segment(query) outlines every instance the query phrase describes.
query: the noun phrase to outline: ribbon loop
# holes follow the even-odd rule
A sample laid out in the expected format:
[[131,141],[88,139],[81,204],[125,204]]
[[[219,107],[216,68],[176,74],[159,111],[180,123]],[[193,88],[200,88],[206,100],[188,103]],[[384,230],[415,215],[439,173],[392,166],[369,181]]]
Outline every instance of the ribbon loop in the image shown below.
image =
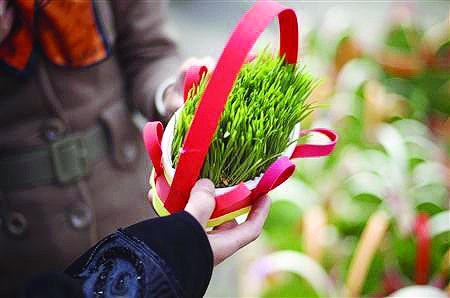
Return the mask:
[[292,175],[295,170],[295,166],[289,159],[289,158],[284,156],[278,159],[266,170],[258,184],[252,193],[252,198],[257,198],[257,197],[267,193],[288,179]]
[[145,147],[152,161],[155,172],[157,177],[164,174],[164,172],[161,161],[162,153],[161,146],[161,142],[163,134],[163,126],[161,122],[147,122],[144,127],[143,132],[143,138]]
[[301,132],[299,136],[303,136],[309,133],[314,132],[320,133],[326,136],[330,139],[330,142],[325,144],[306,144],[298,145],[295,149],[291,157],[292,158],[314,157],[318,157],[325,156],[329,155],[334,149],[338,139],[338,135],[335,131],[326,129],[318,128],[319,129],[306,130]]
[[184,79],[184,103],[187,100],[189,91],[194,85],[198,86],[200,82],[202,77],[208,70],[209,69],[205,66],[194,65],[189,68],[188,69],[185,74]]

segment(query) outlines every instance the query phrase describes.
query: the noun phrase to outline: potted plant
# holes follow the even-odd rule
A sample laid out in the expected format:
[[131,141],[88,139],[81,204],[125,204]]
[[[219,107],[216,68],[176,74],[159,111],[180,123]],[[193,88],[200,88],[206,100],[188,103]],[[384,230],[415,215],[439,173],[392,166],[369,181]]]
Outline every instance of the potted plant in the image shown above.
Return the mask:
[[[297,139],[309,131],[300,132],[300,122],[314,107],[306,101],[316,82],[303,67],[297,66],[298,32],[295,12],[274,1],[260,1],[255,4],[240,21],[230,38],[212,74],[207,74],[198,67],[188,71],[186,81],[194,83],[185,96],[187,100],[183,108],[172,117],[163,136],[161,123],[147,123],[144,132],[144,140],[154,166],[151,182],[153,191],[153,205],[159,215],[165,215],[184,209],[191,189],[198,177],[210,178],[216,185],[216,208],[209,223],[213,227],[249,211],[254,198],[269,191],[283,182],[293,173],[295,167],[289,158],[327,155],[333,151],[337,136],[333,131],[318,129],[314,131],[327,135],[331,140],[329,144],[316,145],[308,144],[297,146]],[[276,15],[280,20],[280,53],[275,57],[265,49],[255,59],[248,59],[247,55],[259,35]]]

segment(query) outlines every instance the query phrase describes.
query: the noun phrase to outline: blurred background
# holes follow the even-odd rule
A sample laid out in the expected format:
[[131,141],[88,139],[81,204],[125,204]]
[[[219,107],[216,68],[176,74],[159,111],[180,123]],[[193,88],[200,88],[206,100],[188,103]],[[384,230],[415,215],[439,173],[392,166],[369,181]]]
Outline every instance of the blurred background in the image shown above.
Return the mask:
[[[390,295],[398,297],[448,297],[450,293],[449,277],[450,257],[450,216],[449,209],[450,161],[450,42],[449,1],[279,1],[297,11],[300,34],[300,60],[321,82],[310,100],[322,106],[302,124],[302,128],[325,127],[338,131],[340,139],[335,152],[328,157],[295,161],[297,169],[293,177],[271,193],[273,204],[263,232],[259,239],[216,268],[206,297],[384,297]],[[249,9],[254,1],[187,1],[171,0],[169,11],[172,31],[178,41],[183,58],[211,56],[217,60],[232,30],[241,16]],[[270,45],[276,48],[278,43],[278,25],[275,21],[258,41],[255,50]]]

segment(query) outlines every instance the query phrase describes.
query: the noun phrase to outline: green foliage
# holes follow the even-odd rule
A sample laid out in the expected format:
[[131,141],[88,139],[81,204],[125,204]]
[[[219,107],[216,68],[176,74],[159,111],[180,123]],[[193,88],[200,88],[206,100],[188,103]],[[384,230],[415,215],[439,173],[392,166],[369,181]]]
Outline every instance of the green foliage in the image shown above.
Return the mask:
[[411,33],[407,31],[407,29],[402,26],[398,26],[395,28],[393,28],[391,32],[389,32],[386,38],[386,43],[389,47],[397,49],[408,53],[411,52],[411,42],[409,39],[408,34],[412,34]]
[[271,297],[307,297],[311,298],[315,297],[319,297],[310,284],[304,279],[292,273],[286,273],[285,276],[286,278],[270,288],[266,289],[262,297],[268,298]]
[[299,224],[301,221],[301,212],[298,207],[294,206],[293,203],[285,201],[275,201],[272,205],[267,219],[264,226],[264,230],[269,237],[269,244],[277,250],[296,250],[301,251],[301,237],[299,233]]
[[364,283],[362,291],[363,296],[370,297],[374,297],[380,292],[380,288],[379,281],[382,280],[384,272],[384,257],[381,253],[376,253],[370,265],[365,282]]
[[[243,181],[251,180],[265,171],[282,153],[291,143],[290,134],[296,124],[304,119],[312,110],[314,106],[305,102],[315,86],[316,82],[308,72],[296,65],[286,64],[284,57],[273,57],[266,49],[253,61],[243,66],[230,93],[215,135],[211,143],[200,174],[200,178],[210,178],[217,187],[223,187],[235,185]],[[208,76],[204,76],[198,87],[191,89],[186,103],[176,124],[172,146],[172,153],[173,167],[177,163],[180,150],[193,118],[196,108],[208,82]]]
[[[391,274],[407,286],[414,284],[416,275],[417,236],[414,230],[414,218],[421,212],[431,217],[449,209],[448,182],[446,174],[450,149],[447,121],[450,111],[450,73],[448,69],[448,52],[450,45],[447,27],[432,27],[432,36],[437,39],[422,39],[422,31],[407,24],[393,26],[384,40],[384,50],[418,62],[418,73],[398,72],[383,66],[375,55],[365,52],[362,57],[350,60],[337,75],[333,73],[327,75],[329,80],[337,78],[329,89],[322,90],[330,107],[326,114],[314,115],[318,121],[311,126],[330,126],[338,132],[340,139],[333,154],[325,158],[297,160],[297,170],[292,178],[299,180],[298,201],[317,199],[327,213],[327,225],[336,229],[336,234],[328,233],[320,263],[335,283],[339,294],[343,292],[357,244],[370,216],[379,209],[384,210],[391,216],[389,228],[375,254],[358,297],[375,297],[388,295],[384,287],[386,281],[391,281],[393,288],[399,286]],[[265,227],[269,248],[280,250],[295,250],[305,253],[301,225],[293,225],[301,220],[302,208],[298,215],[289,209],[293,198],[281,206],[280,200],[272,209]],[[442,278],[445,264],[443,257],[450,247],[450,232],[443,231],[431,239],[429,255],[428,284],[436,285],[437,277]],[[282,275],[268,278],[271,289],[265,292],[265,297],[295,297],[314,296],[304,293],[305,279]],[[317,64],[318,69],[335,66],[328,53],[336,50],[330,47],[323,51],[324,41],[329,36],[320,36],[321,32],[316,28],[308,37],[308,61]],[[373,65],[373,70],[363,77],[353,65]],[[376,81],[379,85],[379,94],[367,88],[366,81]],[[388,142],[382,130],[389,127],[394,132]],[[420,54],[429,43],[431,51],[426,59]],[[351,179],[355,174],[370,173],[362,180]],[[365,120],[372,115],[379,116],[375,124]],[[335,35],[327,44],[335,43]],[[447,275],[444,285],[449,284]]]

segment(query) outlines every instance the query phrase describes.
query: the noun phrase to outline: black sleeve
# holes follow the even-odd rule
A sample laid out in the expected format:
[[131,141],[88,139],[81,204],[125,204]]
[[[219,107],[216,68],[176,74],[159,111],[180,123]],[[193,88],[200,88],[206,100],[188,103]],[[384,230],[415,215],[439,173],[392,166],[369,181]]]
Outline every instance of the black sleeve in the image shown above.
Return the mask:
[[170,216],[147,220],[131,226],[127,228],[124,232],[144,241],[157,254],[174,269],[175,275],[185,292],[187,297],[203,297],[209,283],[212,274],[213,264],[213,254],[206,234],[202,226],[198,223],[196,219],[186,212],[181,212]]
[[[43,275],[37,276],[27,282],[20,292],[19,297],[42,297],[35,295],[38,289],[42,289],[43,297],[79,297],[77,293],[83,293],[88,297],[156,297],[203,297],[211,277],[213,265],[213,257],[207,236],[200,224],[188,212],[181,212],[170,216],[147,220],[118,231],[104,239],[78,259],[65,271],[66,275],[58,274]],[[56,296],[45,291],[51,287]],[[34,294],[30,296],[25,293]]]

